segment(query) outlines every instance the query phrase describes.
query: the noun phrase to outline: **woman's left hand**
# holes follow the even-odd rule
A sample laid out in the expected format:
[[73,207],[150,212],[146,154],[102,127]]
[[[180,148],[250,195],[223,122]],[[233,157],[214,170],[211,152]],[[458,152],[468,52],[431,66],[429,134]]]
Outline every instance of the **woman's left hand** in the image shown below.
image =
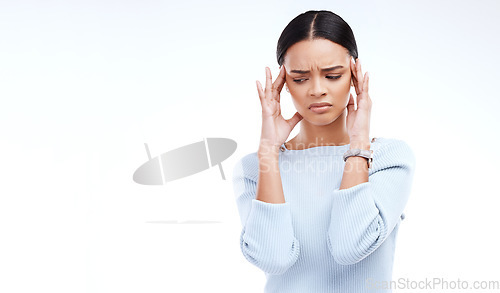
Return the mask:
[[346,120],[346,126],[351,143],[356,142],[369,143],[370,118],[371,114],[372,102],[368,93],[369,87],[369,78],[368,73],[362,74],[360,59],[358,58],[356,64],[351,56],[350,66],[351,70],[351,76],[357,96],[357,108],[355,111],[355,105],[353,96],[351,93],[347,107],[348,113]]

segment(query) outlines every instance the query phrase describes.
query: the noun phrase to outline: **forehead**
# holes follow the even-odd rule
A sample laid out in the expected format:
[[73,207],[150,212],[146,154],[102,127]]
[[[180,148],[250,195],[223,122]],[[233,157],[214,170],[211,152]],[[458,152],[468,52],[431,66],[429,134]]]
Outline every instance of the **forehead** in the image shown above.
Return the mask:
[[286,52],[284,63],[288,69],[306,69],[314,70],[328,66],[335,65],[344,64],[348,65],[350,58],[349,51],[344,47],[327,39],[318,39],[314,40],[306,40],[293,44]]

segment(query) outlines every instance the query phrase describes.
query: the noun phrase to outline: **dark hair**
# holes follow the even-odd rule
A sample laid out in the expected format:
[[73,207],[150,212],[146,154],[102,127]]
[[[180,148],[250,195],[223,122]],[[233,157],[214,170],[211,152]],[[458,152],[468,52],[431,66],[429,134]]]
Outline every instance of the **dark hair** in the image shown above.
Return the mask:
[[282,66],[286,52],[289,47],[298,42],[305,40],[312,40],[321,38],[329,40],[342,46],[347,49],[350,55],[357,59],[358,57],[358,51],[354,35],[349,25],[338,15],[330,11],[324,10],[310,10],[295,17],[285,28],[279,38],[276,52],[278,64]]

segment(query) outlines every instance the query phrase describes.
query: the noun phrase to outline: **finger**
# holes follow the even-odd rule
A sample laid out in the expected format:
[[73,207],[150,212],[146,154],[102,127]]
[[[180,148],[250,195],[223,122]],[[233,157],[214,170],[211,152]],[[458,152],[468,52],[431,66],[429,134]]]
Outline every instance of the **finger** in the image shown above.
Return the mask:
[[287,121],[291,127],[293,129],[296,125],[299,122],[303,119],[303,115],[302,117],[298,112],[296,112],[293,117],[288,120]]
[[361,100],[367,99],[368,93],[367,95],[366,86],[366,73],[363,75],[360,61],[359,63],[359,71],[358,71],[361,77],[360,82],[360,95],[357,96],[357,100],[358,104]]
[[353,72],[353,74],[356,70],[356,63],[353,56],[352,58],[351,56],[350,69],[351,67],[351,72]]
[[277,90],[278,94],[280,93],[285,83],[285,80],[286,72],[284,68],[284,65],[282,65],[280,69],[280,72],[276,80],[273,85],[273,87]]
[[354,83],[354,80],[357,80],[355,75],[356,69],[356,65],[353,57],[351,57],[350,67],[351,71],[351,75]]
[[353,81],[353,84],[354,86],[357,94],[359,92],[358,90],[358,86],[357,71],[356,64],[352,56],[351,61],[351,77]]
[[280,69],[280,72],[274,84],[275,89],[276,88],[275,98],[279,103],[280,101],[280,94],[285,83],[286,79],[286,71],[284,67],[284,65],[282,65]]
[[357,82],[356,93],[357,95],[361,94],[363,91],[362,87],[363,83],[363,78],[361,66],[361,62],[358,57],[358,59],[356,63],[356,76],[358,83]]
[[367,71],[365,74],[364,88],[364,92],[368,92],[369,90],[369,75]]
[[349,101],[347,106],[348,112],[349,113],[350,113],[355,110],[355,105],[354,98],[351,92],[350,95]]
[[264,93],[262,89],[262,87],[259,81],[256,81],[257,89],[259,97],[259,98],[262,104],[264,97]]
[[356,67],[355,70],[356,80],[358,81],[357,84],[356,90],[356,94],[359,95],[361,91],[360,87],[361,79],[359,74],[360,68],[360,62],[359,57],[358,59],[355,66]]
[[266,78],[265,95],[266,99],[272,99],[272,88],[271,90],[272,82],[271,73],[269,68],[267,66],[266,69]]

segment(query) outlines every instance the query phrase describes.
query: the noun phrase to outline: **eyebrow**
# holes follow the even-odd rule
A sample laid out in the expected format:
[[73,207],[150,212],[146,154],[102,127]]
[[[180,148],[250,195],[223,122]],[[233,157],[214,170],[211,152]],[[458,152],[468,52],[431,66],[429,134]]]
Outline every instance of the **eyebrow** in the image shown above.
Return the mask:
[[[336,69],[345,68],[341,65],[335,65],[337,66],[328,67],[330,68],[325,68],[321,69],[322,72],[335,70]],[[309,70],[292,70],[289,72],[293,73],[297,73],[302,74],[308,73],[311,71]]]

